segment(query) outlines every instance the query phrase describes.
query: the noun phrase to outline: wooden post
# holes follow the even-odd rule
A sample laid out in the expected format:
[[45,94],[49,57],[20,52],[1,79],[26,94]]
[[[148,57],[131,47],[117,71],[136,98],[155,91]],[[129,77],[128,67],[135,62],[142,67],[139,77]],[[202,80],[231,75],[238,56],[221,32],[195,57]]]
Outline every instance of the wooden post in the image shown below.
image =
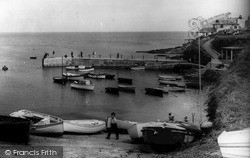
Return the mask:
[[231,57],[231,61],[233,61],[233,50],[231,50],[231,55],[230,53]]

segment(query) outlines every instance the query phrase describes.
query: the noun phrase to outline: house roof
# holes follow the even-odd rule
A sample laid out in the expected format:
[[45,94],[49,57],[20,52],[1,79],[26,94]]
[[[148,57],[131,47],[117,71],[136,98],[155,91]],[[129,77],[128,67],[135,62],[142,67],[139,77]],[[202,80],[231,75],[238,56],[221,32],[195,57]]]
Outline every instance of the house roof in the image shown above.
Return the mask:
[[203,28],[199,31],[202,33],[205,33],[216,32],[215,28],[211,27],[212,28]]
[[223,25],[221,24],[226,25],[239,25],[236,20],[230,19],[226,19],[228,20],[219,20],[219,22],[212,25]]

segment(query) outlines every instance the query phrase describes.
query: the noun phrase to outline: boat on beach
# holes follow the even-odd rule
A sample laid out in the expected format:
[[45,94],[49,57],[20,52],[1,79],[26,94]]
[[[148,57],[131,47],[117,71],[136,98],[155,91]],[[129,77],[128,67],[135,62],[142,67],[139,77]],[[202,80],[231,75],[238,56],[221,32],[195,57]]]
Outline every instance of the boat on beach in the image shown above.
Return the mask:
[[131,126],[137,123],[137,122],[130,121],[126,120],[118,120],[117,118],[117,123],[118,129],[126,130]]
[[119,76],[118,81],[118,83],[121,83],[132,84],[133,80],[129,78],[120,78]]
[[117,86],[120,91],[130,92],[135,93],[135,86],[127,85],[120,85],[122,84],[118,85]]
[[119,95],[119,89],[116,87],[106,87],[105,90],[106,93]]
[[162,89],[156,88],[145,88],[145,92],[146,90],[145,94],[156,96],[163,97],[163,93],[164,93]]
[[64,76],[67,80],[74,81],[78,80],[83,79],[83,75],[81,74],[71,73],[67,72],[69,73],[63,73],[63,78]]
[[93,120],[64,120],[64,132],[69,133],[86,134],[92,134],[100,132],[104,130],[105,128],[105,122],[100,120],[96,120],[92,119]]
[[158,75],[158,80],[160,80],[173,81],[182,80],[182,77],[181,76],[177,76],[163,75]]
[[159,83],[162,84],[172,86],[180,87],[185,88],[186,86],[187,85],[183,82],[175,81],[173,81],[159,80]]
[[63,125],[63,121],[61,118],[54,116],[37,112],[26,110],[19,110],[21,111],[17,111],[10,114],[10,116],[15,117],[17,117],[27,119],[31,121],[31,128],[30,132],[31,134],[49,136],[62,136],[64,131]]
[[106,75],[101,73],[90,73],[87,75],[89,78],[98,79],[105,79],[106,77]]
[[30,121],[26,119],[0,115],[0,141],[2,141],[18,143],[28,144],[29,140],[30,130]]
[[223,157],[230,157],[245,158],[250,157],[250,149],[249,151],[250,143],[250,127],[247,128],[243,130],[231,131],[228,132],[224,131],[219,135],[218,140],[219,147]]
[[72,89],[73,88],[83,90],[93,91],[95,86],[94,85],[91,81],[92,80],[82,80],[80,81],[75,81],[70,85]]

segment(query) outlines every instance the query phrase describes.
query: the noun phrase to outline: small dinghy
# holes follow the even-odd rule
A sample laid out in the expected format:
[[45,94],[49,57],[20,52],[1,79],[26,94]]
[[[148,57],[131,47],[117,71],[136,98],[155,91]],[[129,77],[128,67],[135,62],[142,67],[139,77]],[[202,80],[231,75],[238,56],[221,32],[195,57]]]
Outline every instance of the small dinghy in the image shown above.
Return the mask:
[[105,78],[108,79],[114,79],[115,77],[115,75],[111,74],[105,73]]
[[158,75],[158,79],[161,80],[171,81],[182,80],[182,77],[181,76],[177,76],[163,75]]
[[100,132],[104,130],[105,128],[105,122],[100,120],[64,120],[64,131],[68,133],[86,134],[92,134]]
[[186,86],[187,85],[183,82],[175,81],[173,81],[159,80],[159,83],[162,84],[172,86],[180,87],[185,88]]
[[95,70],[93,69],[95,68],[90,67],[89,68],[81,69],[78,71],[82,74],[87,74]]
[[83,75],[74,73],[63,73],[63,78],[64,76],[67,80],[71,81],[75,81],[78,80],[83,79]]
[[131,67],[131,70],[145,70],[145,67],[143,66],[140,66],[136,67]]
[[67,79],[63,77],[59,77],[55,76],[57,77],[53,77],[53,80],[55,83],[66,84],[67,80]]
[[31,129],[30,133],[32,134],[48,136],[62,136],[64,131],[63,125],[63,121],[62,119],[55,116],[50,115],[32,111],[26,110],[19,110],[21,111],[14,112],[10,114],[10,116],[15,117],[23,118],[27,119],[31,121]]
[[132,79],[126,78],[118,78],[118,83],[121,83],[132,84]]
[[164,91],[162,89],[156,88],[145,88],[145,92],[146,90],[145,94],[156,96],[163,97],[163,95]]
[[233,131],[228,132],[224,131],[219,135],[218,140],[219,147],[223,157],[230,157],[245,158],[250,157],[250,149],[249,151],[250,143],[250,127],[247,128],[243,130]]
[[18,143],[28,144],[30,131],[30,121],[26,119],[19,118],[8,116],[4,116],[0,115],[0,141],[2,141]]
[[105,74],[99,73],[94,74],[96,73],[89,73],[88,76],[89,78],[98,79],[105,79],[106,78]]
[[76,66],[78,65],[74,66],[70,66],[66,67],[66,70],[80,70],[85,69],[85,66],[83,65]]
[[91,81],[92,80],[84,80],[80,81],[74,81],[71,85],[72,88],[84,90],[93,91],[95,86],[94,85]]
[[2,68],[3,71],[7,71],[8,69],[8,67],[4,65]]
[[135,87],[130,85],[117,85],[117,86],[120,91],[128,92],[135,93]]
[[114,94],[119,95],[119,89],[115,87],[106,87],[105,90],[106,93]]

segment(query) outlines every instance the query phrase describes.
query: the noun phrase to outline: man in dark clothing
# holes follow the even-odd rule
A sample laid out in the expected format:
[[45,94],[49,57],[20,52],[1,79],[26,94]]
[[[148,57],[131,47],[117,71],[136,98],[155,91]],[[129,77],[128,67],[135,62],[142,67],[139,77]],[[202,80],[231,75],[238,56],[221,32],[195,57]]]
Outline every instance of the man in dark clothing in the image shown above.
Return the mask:
[[110,136],[112,132],[115,132],[116,134],[116,139],[119,139],[119,133],[117,123],[117,119],[115,118],[115,114],[113,111],[111,114],[111,117],[108,117],[107,120],[107,130],[108,134],[106,138],[106,139],[110,139]]

